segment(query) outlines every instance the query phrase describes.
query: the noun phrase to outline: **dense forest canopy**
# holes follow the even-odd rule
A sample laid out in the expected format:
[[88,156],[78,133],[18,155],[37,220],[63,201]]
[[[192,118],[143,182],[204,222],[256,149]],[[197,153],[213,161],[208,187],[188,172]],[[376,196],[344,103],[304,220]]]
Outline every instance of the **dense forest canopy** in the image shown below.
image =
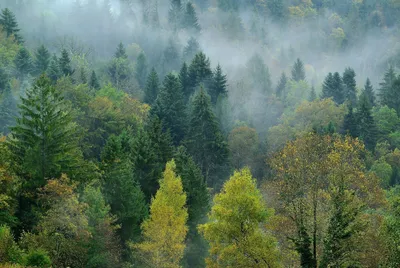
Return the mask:
[[37,0],[1,0],[0,5],[0,267],[322,267],[400,267],[400,36],[400,0]]

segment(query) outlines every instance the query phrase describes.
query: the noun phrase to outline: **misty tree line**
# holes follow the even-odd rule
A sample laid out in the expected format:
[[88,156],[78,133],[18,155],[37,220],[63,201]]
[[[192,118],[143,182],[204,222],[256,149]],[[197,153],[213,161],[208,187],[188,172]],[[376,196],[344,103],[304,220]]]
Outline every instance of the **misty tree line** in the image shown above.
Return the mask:
[[[233,70],[209,58],[199,44],[203,28],[195,12],[212,15],[209,5],[226,15],[224,27],[229,40],[241,40],[248,34],[238,16],[241,10],[255,6],[261,17],[267,14],[280,23],[297,23],[327,8],[350,19],[354,8],[371,18],[367,28],[396,25],[389,3],[381,5],[378,23],[373,4],[337,5],[333,2],[305,1],[297,4],[280,1],[196,1],[192,3],[173,0],[168,4],[168,25],[162,25],[157,2],[147,1],[141,10],[143,22],[151,28],[168,28],[171,32],[188,34],[187,45],[181,50],[173,37],[167,38],[166,46],[153,44],[149,54],[145,42],[140,45],[116,41],[111,34],[93,50],[73,39],[65,38],[56,46],[41,36],[40,44],[30,37],[26,38],[13,11],[24,8],[25,1],[8,1],[0,16],[0,88],[1,92],[0,123],[2,135],[0,141],[0,267],[313,267],[399,267],[399,255],[400,109],[400,80],[395,67],[388,67],[377,87],[368,78],[361,86],[357,84],[355,70],[346,66],[332,73],[326,73],[322,83],[316,83],[312,67],[304,63],[293,49],[280,55],[278,77],[262,55],[249,50],[250,57],[243,66]],[[101,27],[109,35],[118,22],[110,2],[78,2],[73,6],[76,13],[92,8],[104,16]],[[336,39],[328,41],[332,50],[344,50],[353,41],[344,39],[339,45]],[[267,42],[260,28],[254,39]],[[121,1],[121,6],[134,7],[134,1]],[[133,8],[121,8],[121,12],[131,12]],[[261,23],[254,23],[253,34]]]

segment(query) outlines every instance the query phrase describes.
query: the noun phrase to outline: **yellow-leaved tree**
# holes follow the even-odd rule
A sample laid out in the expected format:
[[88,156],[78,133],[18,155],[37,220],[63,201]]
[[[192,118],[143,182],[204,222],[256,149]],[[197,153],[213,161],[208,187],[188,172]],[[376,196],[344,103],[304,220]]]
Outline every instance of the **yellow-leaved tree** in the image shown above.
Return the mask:
[[255,179],[252,176],[249,168],[245,168],[240,171],[236,171],[234,174],[224,185],[221,193],[216,195],[214,199],[214,205],[209,216],[209,222],[198,227],[200,231],[208,241],[210,245],[209,256],[206,260],[207,267],[280,267],[279,254],[276,239],[261,226],[273,215],[273,210],[265,208],[261,193],[257,188]]
[[142,223],[142,228],[144,241],[138,244],[132,246],[139,254],[144,264],[150,267],[171,268],[176,267],[180,267],[180,262],[183,257],[185,246],[185,239],[188,229],[186,224],[188,217],[187,207],[185,207],[186,201],[186,195],[183,190],[181,178],[175,174],[175,170],[176,166],[174,160],[172,160],[166,164],[166,168],[160,181],[160,187],[155,196],[152,200],[150,208],[150,217]]

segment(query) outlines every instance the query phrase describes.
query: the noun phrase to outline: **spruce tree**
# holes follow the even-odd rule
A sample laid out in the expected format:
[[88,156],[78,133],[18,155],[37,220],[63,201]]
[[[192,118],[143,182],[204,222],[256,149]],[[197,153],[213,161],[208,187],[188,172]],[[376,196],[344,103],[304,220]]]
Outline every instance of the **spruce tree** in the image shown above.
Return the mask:
[[8,74],[5,69],[0,67],[0,92],[1,94],[8,90],[10,86],[9,81],[10,83],[10,78]]
[[222,181],[217,181],[217,178],[221,179],[223,168],[228,159],[228,148],[219,128],[217,120],[212,110],[210,99],[202,87],[193,100],[191,112],[190,116],[189,129],[187,136],[186,143],[189,152],[195,161],[200,167],[205,178],[208,186],[216,186]]
[[144,102],[145,102],[151,105],[154,103],[157,98],[159,90],[160,85],[158,75],[154,67],[152,69],[149,75],[148,76],[145,87],[145,91]]
[[141,88],[144,88],[146,83],[146,80],[148,75],[148,71],[147,60],[145,55],[142,51],[137,58],[136,70],[135,75],[138,82]]
[[357,119],[358,131],[359,137],[363,140],[365,145],[368,150],[374,150],[377,140],[378,135],[378,131],[371,111],[372,107],[366,95],[363,93],[360,97],[359,104],[356,117]]
[[97,90],[98,90],[102,87],[101,86],[99,82],[95,71],[93,70],[91,74],[89,84],[90,88]]
[[343,83],[339,73],[335,72],[334,74],[330,73],[327,76],[324,81],[323,85],[322,94],[321,98],[328,98],[332,97],[334,101],[338,104],[342,104],[344,102],[345,98],[343,87]]
[[316,91],[315,93],[315,88],[316,87],[312,86],[308,100],[311,102],[316,100],[317,98]]
[[48,70],[50,63],[51,56],[49,52],[45,46],[43,45],[42,45],[36,50],[35,55],[35,62],[34,60],[35,73],[39,75],[40,74],[46,73],[47,69]]
[[381,103],[382,105],[386,105],[390,108],[395,109],[398,115],[400,116],[400,77],[399,75],[393,82],[390,88],[387,89],[384,93],[385,94],[381,94]]
[[194,33],[199,33],[201,30],[201,28],[198,22],[196,11],[192,3],[190,1],[186,3],[186,5],[185,12],[182,19],[182,27],[184,28],[188,31]]
[[162,122],[164,130],[169,130],[173,139],[174,144],[179,144],[185,136],[186,130],[186,108],[184,98],[180,84],[178,78],[172,74],[168,74],[165,78],[163,82],[163,86],[160,91],[157,97],[155,104],[152,108],[151,113],[152,115],[156,115]]
[[276,89],[276,95],[278,98],[285,99],[285,92],[287,81],[287,77],[285,73],[286,72],[282,72],[282,73],[277,86]]
[[17,103],[13,95],[9,86],[7,86],[2,92],[0,96],[0,134],[5,135],[9,134],[10,128],[10,127],[14,126],[15,122],[15,117],[18,115],[17,110]]
[[173,30],[177,30],[182,27],[181,26],[182,10],[182,5],[181,0],[170,0],[170,9],[168,15],[168,21]]
[[17,75],[19,79],[23,80],[28,74],[32,72],[33,68],[33,63],[32,58],[29,52],[25,47],[21,47],[18,52],[14,60]]
[[387,105],[391,103],[391,93],[393,89],[393,83],[395,82],[396,78],[396,74],[392,65],[389,68],[384,75],[383,81],[379,84],[380,86],[378,96],[380,100],[380,103],[382,106]]
[[18,43],[22,43],[23,41],[22,37],[19,34],[20,29],[18,28],[18,24],[16,20],[15,15],[7,8],[6,8],[2,10],[0,17],[0,24],[8,37],[12,36],[13,35],[15,39]]
[[88,80],[87,82],[87,74],[85,68],[81,67],[80,70],[79,80],[81,81],[78,81],[82,84],[87,84]]
[[194,88],[191,87],[191,82],[190,82],[188,66],[187,66],[186,62],[184,62],[180,71],[179,76],[179,80],[182,90],[183,94],[185,98],[185,102],[187,102],[193,92]]
[[178,70],[180,65],[180,53],[178,52],[178,48],[176,43],[175,42],[171,37],[168,41],[168,45],[167,46],[163,52],[163,63],[162,61],[164,75],[168,71],[173,70]]
[[192,61],[194,57],[197,53],[201,52],[200,46],[196,38],[192,37],[188,40],[188,41],[186,46],[184,47],[183,56],[183,60],[188,62]]
[[376,99],[374,91],[369,78],[367,78],[364,88],[364,93],[369,101],[371,106],[375,106],[375,99]]
[[354,70],[350,68],[346,68],[343,74],[344,95],[345,100],[348,100],[354,107],[357,103],[356,84],[355,75],[356,77],[356,75]]
[[305,71],[303,62],[298,58],[294,65],[293,65],[291,73],[292,75],[292,80],[296,81],[297,82],[302,81],[300,80],[305,80],[306,76],[305,75]]
[[67,76],[73,76],[71,75],[75,72],[74,71],[71,66],[71,61],[69,55],[69,54],[66,49],[63,49],[61,52],[61,56],[58,62],[59,63],[59,67],[62,75]]
[[354,138],[358,137],[358,133],[357,118],[353,111],[353,107],[350,105],[349,104],[348,112],[345,116],[344,119],[342,131],[343,134],[347,134]]
[[56,55],[53,55],[52,59],[51,60],[49,68],[48,73],[49,78],[55,83],[62,75],[60,68],[59,61]]
[[248,73],[248,74],[251,78],[252,84],[251,86],[259,92],[265,97],[271,93],[272,93],[272,84],[270,75],[268,67],[266,65],[260,55],[256,54],[248,61],[248,62],[246,66]]
[[203,52],[198,52],[200,53],[196,54],[189,67],[189,77],[190,85],[193,89],[202,83],[205,83],[207,86],[212,76],[212,72],[210,64],[210,61]]
[[212,82],[210,86],[209,93],[211,97],[211,101],[213,105],[215,105],[217,101],[219,96],[227,96],[227,79],[226,75],[223,74],[221,66],[218,64],[214,72],[213,73],[213,77]]
[[114,57],[118,59],[118,58],[127,59],[128,57],[126,53],[126,51],[124,46],[121,41],[117,47],[116,51],[114,55]]

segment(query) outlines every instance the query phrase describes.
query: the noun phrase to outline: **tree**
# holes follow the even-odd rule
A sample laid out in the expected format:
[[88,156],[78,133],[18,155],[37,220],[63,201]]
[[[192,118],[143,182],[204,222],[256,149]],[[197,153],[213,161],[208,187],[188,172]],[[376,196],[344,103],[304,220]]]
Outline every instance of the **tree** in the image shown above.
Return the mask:
[[300,80],[305,80],[306,76],[305,75],[304,65],[302,61],[298,58],[294,65],[293,65],[291,73],[292,75],[292,80],[296,81],[297,82],[302,81]]
[[183,15],[182,22],[182,27],[186,29],[187,31],[195,33],[199,33],[201,30],[201,28],[198,22],[196,11],[192,3],[191,2],[187,2],[186,4],[185,11]]
[[14,126],[15,122],[15,118],[18,114],[17,103],[9,87],[7,87],[0,96],[0,131],[3,135],[7,135],[10,131],[10,127]]
[[184,47],[183,56],[183,60],[188,62],[192,61],[194,57],[197,53],[201,52],[200,46],[196,38],[192,37],[188,40],[188,41],[186,46]]
[[10,88],[10,78],[7,72],[4,68],[0,68],[0,92],[3,93]]
[[396,79],[396,75],[393,66],[390,66],[389,68],[384,75],[383,81],[379,84],[380,86],[378,96],[380,100],[381,105],[386,105],[391,108],[395,108],[388,105],[391,104],[392,100],[391,101],[392,95],[391,97],[393,90],[393,85]]
[[356,75],[354,70],[351,68],[346,68],[343,74],[343,91],[344,99],[347,100],[354,106],[357,104],[356,83],[355,78]]
[[146,57],[144,53],[142,53],[144,52],[140,53],[137,59],[136,70],[136,78],[141,88],[144,88],[148,74],[148,69]]
[[217,0],[218,8],[224,11],[237,11],[239,7],[239,5],[236,1],[222,0]]
[[188,214],[186,206],[186,195],[183,189],[181,178],[175,174],[176,165],[173,160],[167,163],[162,179],[160,181],[160,187],[155,196],[152,200],[150,208],[150,218],[144,221],[142,226],[144,241],[133,246],[144,256],[143,261],[151,267],[180,267],[180,262],[183,257],[185,246],[185,239],[188,229],[186,225]]
[[186,126],[187,122],[186,115],[186,110],[184,98],[178,78],[172,73],[166,76],[163,83],[163,86],[159,93],[155,104],[152,108],[151,113],[157,116],[162,122],[164,130],[169,130],[175,144],[179,144],[184,137],[186,132]]
[[101,86],[99,82],[95,71],[93,70],[91,74],[89,84],[90,88],[97,90],[98,90],[102,87]]
[[22,81],[33,69],[33,63],[32,58],[29,52],[25,47],[21,47],[17,54],[15,59],[14,61],[16,69],[17,75]]
[[180,70],[179,76],[179,80],[182,91],[185,98],[185,100],[186,104],[190,97],[193,92],[193,88],[191,87],[191,83],[189,75],[189,71],[186,62],[184,62]]
[[374,151],[378,136],[378,131],[373,117],[372,116],[372,108],[366,95],[362,94],[360,97],[359,105],[356,116],[357,120],[358,131],[359,137],[364,141],[366,148]]
[[159,83],[158,75],[154,67],[152,69],[149,75],[148,76],[145,87],[145,93],[144,102],[145,102],[151,105],[154,103],[157,98],[159,91],[160,84]]
[[50,63],[51,56],[49,52],[45,46],[43,45],[42,45],[36,50],[35,55],[35,62],[34,60],[35,73],[38,74],[46,73],[47,69],[48,70]]
[[222,179],[218,174],[222,170],[224,165],[227,163],[228,153],[227,145],[223,138],[216,119],[211,107],[210,97],[206,95],[205,90],[201,89],[194,98],[190,115],[189,128],[186,141],[187,147],[189,152],[195,161],[200,167],[208,185],[214,186],[217,185],[217,178]]
[[396,267],[400,265],[400,250],[399,246],[400,240],[400,194],[399,188],[398,186],[391,189],[388,193],[389,209],[389,213],[385,217],[383,228],[385,240],[387,244],[388,250],[388,254],[387,267]]
[[71,66],[71,61],[69,55],[69,54],[66,49],[63,49],[61,52],[61,56],[58,62],[59,63],[59,67],[62,74],[62,75],[67,76],[73,76],[71,75],[75,72],[74,71]]
[[264,231],[260,226],[264,223],[272,216],[273,212],[265,208],[261,193],[257,189],[255,180],[251,177],[250,169],[246,168],[240,171],[235,171],[234,175],[225,183],[221,192],[214,197],[213,206],[207,223],[199,226],[199,230],[210,243],[209,257],[206,259],[207,267],[228,267],[232,265],[239,267],[280,267],[279,258],[279,253],[276,239],[271,235]]
[[52,81],[55,85],[56,82],[62,75],[60,68],[59,62],[57,56],[54,54],[52,57],[49,68],[48,72],[48,76]]
[[338,104],[342,104],[343,103],[345,99],[343,87],[343,83],[339,73],[335,72],[334,74],[330,73],[327,76],[324,81],[323,86],[321,98],[328,98],[332,97],[334,101]]
[[390,108],[391,108],[395,109],[399,116],[400,114],[400,77],[397,77],[393,82],[391,88],[387,91],[385,93],[381,94],[381,103],[382,105],[386,105]]
[[6,9],[3,9],[1,14],[0,17],[0,24],[4,30],[7,36],[7,37],[14,36],[15,40],[19,43],[22,43],[23,41],[22,37],[19,34],[20,29],[18,28],[18,24],[16,20],[15,15],[8,8],[4,8]]
[[168,41],[168,45],[167,46],[163,52],[163,62],[162,62],[164,74],[170,71],[171,70],[178,70],[180,65],[180,54],[178,51],[178,47],[175,41],[171,37]]
[[347,134],[354,138],[359,136],[357,121],[356,115],[353,112],[353,107],[350,105],[348,109],[348,113],[345,115],[343,123],[343,134]]
[[209,93],[211,97],[211,101],[214,106],[220,96],[225,97],[226,97],[228,93],[227,90],[227,76],[223,74],[221,66],[218,64],[214,72],[213,73],[213,77],[211,85],[209,91]]
[[248,62],[246,66],[248,73],[251,78],[252,83],[252,87],[260,92],[264,98],[266,96],[272,92],[272,84],[270,75],[268,67],[265,64],[262,58],[257,54],[255,54]]
[[168,15],[168,21],[173,30],[175,31],[182,27],[180,26],[182,15],[182,5],[181,0],[170,0],[170,7]]
[[114,55],[114,57],[118,59],[118,58],[127,59],[128,57],[126,53],[125,47],[124,46],[122,42],[121,41],[117,47],[116,51]]
[[308,100],[310,101],[314,101],[318,98],[317,97],[314,86],[312,86]]
[[202,83],[206,83],[207,86],[208,81],[209,82],[212,77],[212,70],[210,66],[210,61],[203,52],[200,52],[196,54],[189,67],[189,79],[192,90],[196,87]]
[[369,78],[367,78],[364,88],[364,93],[366,96],[369,102],[372,107],[375,106],[375,99],[376,99],[374,91]]
[[270,14],[275,21],[280,22],[284,22],[286,19],[288,13],[285,7],[283,0],[271,0],[270,2],[269,0],[267,7],[269,11]]
[[285,92],[287,81],[287,77],[285,73],[286,72],[282,72],[282,73],[277,86],[276,89],[276,94],[278,98],[284,99],[285,97]]

